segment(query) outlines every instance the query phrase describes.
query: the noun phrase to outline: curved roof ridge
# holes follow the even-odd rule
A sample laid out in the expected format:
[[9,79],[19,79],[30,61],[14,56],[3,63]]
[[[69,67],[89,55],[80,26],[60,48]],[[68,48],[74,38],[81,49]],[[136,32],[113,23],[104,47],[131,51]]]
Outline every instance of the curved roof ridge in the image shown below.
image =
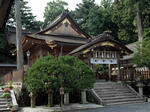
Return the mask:
[[76,29],[80,32],[82,32],[80,33],[86,36],[86,38],[91,38],[91,36],[89,35],[79,27],[77,23],[75,22],[70,14],[69,10],[66,10],[63,12],[55,19],[44,29],[43,30],[36,33],[36,34],[40,34],[49,30],[53,28],[61,22],[66,18],[70,19],[68,20],[71,21],[73,25],[75,28]]

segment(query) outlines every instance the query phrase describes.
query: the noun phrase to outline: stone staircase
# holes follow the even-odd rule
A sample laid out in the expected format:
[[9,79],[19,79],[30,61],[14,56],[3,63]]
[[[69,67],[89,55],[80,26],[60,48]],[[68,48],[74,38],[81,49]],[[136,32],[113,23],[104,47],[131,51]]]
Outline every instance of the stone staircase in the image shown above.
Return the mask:
[[94,94],[101,104],[108,106],[111,105],[128,104],[138,103],[142,103],[145,102],[144,98],[135,91],[129,86],[125,86],[121,83],[111,82],[96,82],[94,85],[94,89],[92,89],[93,94]]
[[8,107],[8,103],[6,99],[2,98],[2,89],[0,89],[0,112],[9,112],[10,110]]

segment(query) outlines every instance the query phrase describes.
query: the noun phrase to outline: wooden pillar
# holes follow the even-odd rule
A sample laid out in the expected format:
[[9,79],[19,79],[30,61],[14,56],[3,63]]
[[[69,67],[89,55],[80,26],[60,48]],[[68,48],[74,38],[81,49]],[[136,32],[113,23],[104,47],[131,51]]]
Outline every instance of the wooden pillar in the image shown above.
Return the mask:
[[109,81],[111,81],[111,64],[108,64],[109,72]]
[[63,56],[63,46],[61,44],[60,52],[60,56]]
[[121,77],[120,66],[120,54],[118,53],[117,59],[118,71],[118,81],[121,81]]
[[92,70],[91,58],[91,49],[90,52],[88,56],[89,60],[89,66]]
[[[63,54],[63,46],[61,45],[59,56],[62,56]],[[64,98],[63,100],[64,95],[63,94],[59,94],[61,95],[61,107],[63,106],[63,102]],[[62,78],[61,81],[61,88],[63,88]]]

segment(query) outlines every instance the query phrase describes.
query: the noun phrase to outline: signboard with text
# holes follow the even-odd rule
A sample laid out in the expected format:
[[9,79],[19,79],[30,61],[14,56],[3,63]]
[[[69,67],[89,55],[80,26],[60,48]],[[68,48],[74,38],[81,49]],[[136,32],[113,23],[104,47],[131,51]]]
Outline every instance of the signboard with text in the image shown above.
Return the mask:
[[91,58],[90,62],[93,64],[117,64],[117,59],[103,59]]

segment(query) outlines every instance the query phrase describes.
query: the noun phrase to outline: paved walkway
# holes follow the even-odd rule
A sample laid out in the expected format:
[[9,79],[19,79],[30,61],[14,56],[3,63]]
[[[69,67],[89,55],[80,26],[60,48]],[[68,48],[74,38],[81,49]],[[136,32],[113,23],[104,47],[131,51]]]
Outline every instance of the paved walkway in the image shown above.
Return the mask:
[[39,106],[35,108],[26,107],[22,108],[19,112],[58,112],[62,111],[71,112],[150,112],[150,103],[141,103],[143,104],[122,105],[111,106],[103,107],[99,105],[93,104],[71,104],[67,106],[65,106],[62,108],[58,107],[60,106],[55,107],[51,107],[51,108],[43,106]]
[[19,112],[58,112],[65,111],[69,111],[69,112],[73,110],[83,110],[90,109],[94,109],[102,107],[101,105],[93,104],[89,104],[91,103],[87,104],[72,104],[65,106],[63,106],[63,108],[58,107],[60,106],[52,107],[38,106],[35,108],[25,107],[21,108]]
[[104,107],[96,109],[92,109],[88,110],[87,108],[87,110],[73,111],[71,112],[150,112],[150,103],[142,103],[144,104],[139,104],[125,105],[121,105],[109,107]]

